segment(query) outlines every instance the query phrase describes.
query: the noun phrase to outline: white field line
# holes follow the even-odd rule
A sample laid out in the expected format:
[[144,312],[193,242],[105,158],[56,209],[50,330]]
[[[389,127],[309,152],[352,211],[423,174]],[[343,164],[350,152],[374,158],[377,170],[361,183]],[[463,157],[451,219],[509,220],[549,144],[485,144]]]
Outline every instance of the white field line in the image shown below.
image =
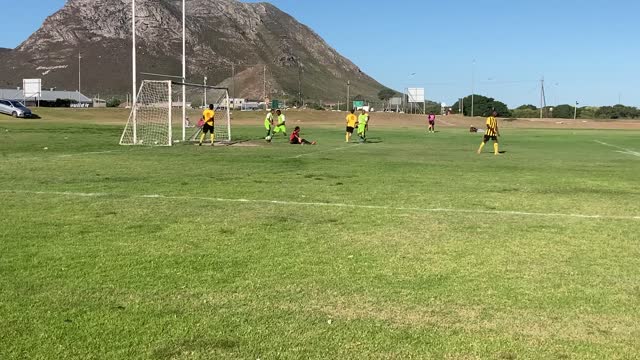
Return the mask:
[[95,155],[113,153],[119,152],[123,152],[126,150],[112,150],[108,151],[86,152],[83,153],[62,154],[51,157],[10,157],[4,158],[5,160],[20,161],[46,160],[59,159],[69,158],[78,156]]
[[134,195],[111,193],[56,192],[40,191],[10,190],[0,190],[0,193],[12,194],[42,195],[76,197],[115,197],[145,199],[193,201],[193,200],[209,202],[238,203],[265,204],[288,206],[317,207],[360,209],[376,210],[398,212],[441,213],[479,214],[486,215],[504,215],[528,217],[547,217],[608,220],[640,220],[640,216],[629,215],[625,216],[601,215],[594,215],[570,213],[547,213],[520,211],[498,210],[466,209],[438,208],[402,207],[375,205],[364,205],[341,203],[303,202],[298,202],[274,200],[246,199],[235,199],[189,196],[172,196],[155,194],[151,195]]
[[441,123],[448,126],[455,126],[455,125],[451,123],[441,119],[437,119],[439,120],[436,120],[436,125],[437,127],[438,123]]
[[297,158],[301,158],[305,156],[309,156],[321,153],[331,152],[341,150],[355,147],[360,145],[362,144],[355,144],[351,145],[342,147],[325,150],[318,151],[302,154],[292,157],[290,158],[294,159]]
[[610,144],[600,141],[596,140],[595,142],[601,144],[601,145],[617,149],[621,150],[616,152],[629,155],[640,157],[640,152],[638,152],[628,149],[615,145]]
[[123,150],[109,150],[111,151],[107,151],[87,152],[82,153],[66,154],[60,155],[57,157],[63,158],[67,158],[71,157],[88,155],[105,154],[119,152],[125,151]]

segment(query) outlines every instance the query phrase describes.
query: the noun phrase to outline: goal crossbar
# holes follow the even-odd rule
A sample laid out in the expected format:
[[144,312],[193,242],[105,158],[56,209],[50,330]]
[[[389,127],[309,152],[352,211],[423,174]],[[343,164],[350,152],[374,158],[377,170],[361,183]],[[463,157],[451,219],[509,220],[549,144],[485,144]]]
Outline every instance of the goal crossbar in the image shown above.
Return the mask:
[[219,87],[206,85],[200,84],[181,82],[172,81],[173,86],[174,85],[194,87],[206,89],[217,90],[223,90],[227,91],[230,90],[226,87]]

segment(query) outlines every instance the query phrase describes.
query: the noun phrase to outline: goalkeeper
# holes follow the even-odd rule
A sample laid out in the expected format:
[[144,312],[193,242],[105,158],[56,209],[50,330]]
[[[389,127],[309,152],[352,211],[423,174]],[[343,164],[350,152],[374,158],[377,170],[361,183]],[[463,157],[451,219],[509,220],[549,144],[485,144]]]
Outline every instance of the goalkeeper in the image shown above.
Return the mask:
[[277,124],[274,128],[273,130],[273,134],[274,136],[279,133],[283,133],[285,138],[287,137],[286,126],[286,118],[284,114],[282,114],[281,110],[278,109],[276,112],[277,118]]
[[209,132],[211,140],[211,146],[214,146],[215,136],[214,129],[214,125],[215,113],[213,104],[210,104],[208,109],[204,110],[203,114],[204,124],[202,128],[202,132],[200,138],[199,146],[202,146],[205,138],[206,133]]

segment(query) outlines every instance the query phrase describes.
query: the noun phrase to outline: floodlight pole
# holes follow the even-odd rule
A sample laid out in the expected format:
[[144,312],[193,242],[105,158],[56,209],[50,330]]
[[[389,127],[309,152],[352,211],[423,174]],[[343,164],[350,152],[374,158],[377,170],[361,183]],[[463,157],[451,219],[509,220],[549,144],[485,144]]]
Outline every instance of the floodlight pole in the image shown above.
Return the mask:
[[136,111],[137,93],[137,78],[136,74],[137,72],[136,49],[136,11],[135,0],[131,0],[132,2],[132,86],[133,90],[131,100],[132,111],[133,131],[133,145],[137,144],[137,115]]
[[[186,81],[186,0],[182,0],[182,36],[183,34],[182,43],[182,52],[183,50],[182,59],[182,80],[184,84]],[[184,142],[186,139],[186,86],[182,84],[182,141]]]
[[579,102],[577,101],[575,102],[574,113],[574,120],[578,119],[577,118],[577,107],[579,104]]

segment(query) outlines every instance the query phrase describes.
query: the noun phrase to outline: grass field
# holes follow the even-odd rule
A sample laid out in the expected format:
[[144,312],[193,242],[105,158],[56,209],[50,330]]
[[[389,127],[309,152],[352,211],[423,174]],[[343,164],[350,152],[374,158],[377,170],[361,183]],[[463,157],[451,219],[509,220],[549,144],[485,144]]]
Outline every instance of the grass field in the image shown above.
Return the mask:
[[[445,128],[436,135],[427,135],[423,128],[371,128],[372,144],[344,144],[343,129],[317,125],[302,130],[320,146],[291,146],[281,140],[255,147],[201,147],[181,145],[170,148],[118,147],[122,126],[99,124],[59,112],[56,120],[37,123],[0,118],[0,359],[570,359],[632,359],[640,354],[640,160],[639,131],[514,129],[503,130],[503,156],[474,154],[481,138],[461,128]],[[235,126],[234,133],[242,139],[260,138],[263,131],[257,118],[255,126]]]

